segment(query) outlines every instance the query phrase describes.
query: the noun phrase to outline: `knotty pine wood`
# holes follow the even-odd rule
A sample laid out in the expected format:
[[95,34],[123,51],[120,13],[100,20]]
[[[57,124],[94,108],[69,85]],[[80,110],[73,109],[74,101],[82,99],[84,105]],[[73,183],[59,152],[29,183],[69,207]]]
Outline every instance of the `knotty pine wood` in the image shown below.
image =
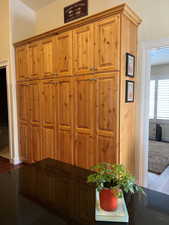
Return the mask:
[[35,41],[37,42],[33,42],[29,44],[28,45],[28,75],[30,78],[31,79],[37,79],[41,77],[41,72],[42,74],[41,67],[41,54],[40,41]]
[[119,15],[115,15],[111,17],[101,20],[95,23],[95,33],[94,31],[95,37],[95,70],[103,72],[104,71],[111,71],[119,70],[120,62],[120,13]]
[[118,141],[117,137],[119,132],[118,128],[119,124],[119,116],[118,112],[119,104],[119,73],[107,73],[109,74],[105,74],[97,75],[96,88],[96,132],[97,138],[96,142],[97,148],[98,162],[106,162],[119,163],[119,159],[118,152],[119,148],[118,145]]
[[[136,142],[136,102],[137,100],[136,97],[133,103],[125,103],[125,90],[126,80],[130,80],[135,81],[135,91],[137,87],[136,78],[138,75],[136,72],[134,78],[127,77],[125,74],[126,68],[126,52],[128,52],[136,56],[137,56],[137,28],[133,22],[128,19],[125,15],[122,15],[122,26],[121,30],[124,31],[120,34],[122,35],[121,46],[121,74],[120,79],[121,81],[120,86],[121,90],[120,97],[120,128],[119,133],[120,157],[120,161],[123,165],[124,164],[134,175],[136,163],[135,165]],[[134,71],[137,71],[136,67]]]
[[20,124],[19,125],[19,134],[20,138],[19,139],[19,150],[20,160],[23,160],[21,161],[27,162],[31,161],[31,157],[32,155],[30,151],[30,128],[28,124],[24,124],[22,123]]
[[75,164],[80,167],[89,168],[96,163],[96,159],[97,155],[96,150],[96,137],[95,133],[96,117],[96,79],[94,79],[91,75],[89,76],[83,76],[77,77],[74,81],[74,90],[75,104],[74,123],[75,129],[74,133],[75,137],[75,144],[74,148],[75,154]]
[[52,159],[56,158],[56,152],[55,154],[56,149],[55,140],[55,128],[51,127],[47,127],[47,126],[42,128],[42,159],[49,158],[54,158]]
[[28,78],[28,57],[27,53],[28,55],[27,45],[23,45],[25,46],[21,46],[17,48],[16,49],[16,72],[17,76],[16,79],[19,80],[24,80]]
[[[125,76],[126,56],[126,51],[136,55],[137,37],[137,27],[140,21],[136,15],[124,5],[100,14],[95,17],[75,23],[59,30],[60,34],[55,34],[47,38],[43,38],[39,40],[19,43],[17,48],[21,48],[21,44],[26,44],[21,54],[28,56],[27,66],[30,62],[30,67],[28,70],[29,79],[27,81],[27,76],[18,75],[19,79],[17,83],[19,106],[18,108],[20,137],[20,151],[21,157],[24,161],[29,162],[39,161],[40,159],[50,157],[86,168],[88,168],[96,163],[105,161],[124,164],[132,172],[134,172],[135,164],[135,103],[125,103],[125,83],[126,79],[136,80]],[[24,71],[23,66],[25,62],[16,65],[21,67],[16,71]]]
[[73,38],[74,56],[73,60],[74,66],[74,74],[89,74],[93,71],[94,73],[94,26],[93,24],[89,24],[76,29],[73,32]]
[[73,44],[72,35],[72,31],[68,31],[68,32],[63,33],[59,35],[56,35],[56,53],[57,51],[55,62],[57,66],[57,70],[59,75],[62,76],[68,75],[72,75],[72,63],[73,51],[72,53]]
[[30,111],[30,120],[31,124],[38,124],[40,125],[42,117],[42,106],[41,89],[41,82],[37,80],[36,80],[29,82],[29,91],[30,89],[29,93]]
[[59,160],[69,163],[74,164],[74,157],[73,144],[74,146],[73,139],[73,86],[72,79],[70,78],[61,78],[63,79],[59,79],[58,94],[58,136],[59,156]]
[[40,44],[41,63],[41,67],[42,75],[44,78],[52,77],[57,72],[56,61],[55,63],[57,54],[56,53],[56,49],[55,36],[53,36],[48,38],[42,39],[42,40]]
[[30,91],[29,86],[30,88],[29,82],[21,82],[23,83],[18,83],[17,86],[17,92],[18,108],[18,112],[19,122],[26,123],[28,123],[30,115],[30,93],[29,93]]
[[31,124],[29,129],[30,133],[29,141],[30,147],[29,146],[30,157],[28,157],[28,161],[30,162],[34,162],[42,160],[43,156],[42,158],[42,131],[41,126],[35,124]]

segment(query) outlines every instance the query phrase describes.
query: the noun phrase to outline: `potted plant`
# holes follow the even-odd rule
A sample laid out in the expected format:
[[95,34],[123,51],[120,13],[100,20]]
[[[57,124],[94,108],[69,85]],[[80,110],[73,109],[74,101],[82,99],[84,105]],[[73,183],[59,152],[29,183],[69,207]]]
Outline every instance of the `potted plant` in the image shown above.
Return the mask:
[[100,164],[93,166],[94,167],[90,168],[96,172],[90,175],[89,174],[87,181],[89,182],[96,183],[96,187],[99,192],[100,202],[100,206],[103,210],[108,211],[112,211],[117,209],[117,199],[123,197],[123,192],[126,193],[134,193],[139,191],[144,192],[142,188],[138,186],[135,182],[135,178],[131,175],[123,165],[117,164],[104,163],[100,163]]

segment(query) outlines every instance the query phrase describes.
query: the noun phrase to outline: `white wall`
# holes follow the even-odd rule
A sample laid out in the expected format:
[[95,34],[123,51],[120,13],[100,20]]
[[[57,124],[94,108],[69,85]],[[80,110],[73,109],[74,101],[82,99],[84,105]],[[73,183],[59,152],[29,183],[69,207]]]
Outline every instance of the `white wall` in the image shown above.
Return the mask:
[[[113,0],[115,1],[109,0],[89,0],[89,16],[93,14],[107,9],[124,2],[128,3],[131,8],[136,11],[139,16],[143,19],[143,21],[140,27],[139,40],[157,40],[163,38],[169,37],[169,29],[166,28],[169,27],[169,15],[168,11],[169,7],[169,1],[167,0],[156,1],[152,0]],[[77,1],[78,0],[65,0],[59,1],[57,0],[52,3],[44,7],[37,11],[37,21],[36,34],[38,34],[49,30],[55,28],[64,24],[63,9],[66,6]]]
[[36,12],[23,3],[22,1],[18,0],[13,0],[11,1],[12,23],[12,41],[15,42],[22,40],[35,35],[36,31]]
[[169,64],[165,64],[163,65],[155,65],[151,66],[151,77],[153,80],[154,76],[169,76]]
[[13,42],[21,40],[31,36],[35,35],[36,13],[25,5],[19,0],[0,0],[0,23],[1,27],[0,44],[0,66],[6,66],[7,70],[7,80],[8,102],[8,107],[9,129],[10,144],[11,156],[11,161],[15,163],[19,162],[18,151],[17,115],[16,92],[15,66],[15,60]]

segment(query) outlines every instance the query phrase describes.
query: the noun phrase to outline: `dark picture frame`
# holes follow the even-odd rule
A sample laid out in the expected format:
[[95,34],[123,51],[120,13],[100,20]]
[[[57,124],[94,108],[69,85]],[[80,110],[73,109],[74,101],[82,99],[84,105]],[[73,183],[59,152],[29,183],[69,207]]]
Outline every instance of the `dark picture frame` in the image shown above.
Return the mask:
[[134,77],[135,75],[135,56],[129,53],[126,53],[126,76],[130,77]]
[[135,92],[134,94],[135,90],[135,82],[130,80],[126,80],[126,93],[125,102],[127,103],[134,102],[134,96]]

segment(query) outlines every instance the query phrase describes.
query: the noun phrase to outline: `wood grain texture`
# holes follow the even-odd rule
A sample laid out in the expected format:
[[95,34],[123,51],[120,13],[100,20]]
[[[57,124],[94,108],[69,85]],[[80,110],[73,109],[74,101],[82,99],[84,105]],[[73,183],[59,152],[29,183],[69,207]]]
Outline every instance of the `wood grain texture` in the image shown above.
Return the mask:
[[[20,155],[23,161],[30,162],[38,161],[48,157],[56,159],[85,168],[89,168],[99,162],[123,163],[133,174],[135,169],[135,103],[125,103],[125,84],[127,79],[135,81],[135,78],[129,78],[125,76],[126,64],[126,52],[137,55],[137,26],[140,21],[137,16],[124,5],[101,13],[68,26],[60,28],[59,33],[49,37],[29,42],[31,43],[20,42],[16,50],[17,75],[18,109],[18,116],[20,140]],[[19,45],[25,43],[24,47]],[[25,67],[29,64],[29,68]],[[22,57],[25,57],[22,62]]]
[[19,124],[19,150],[20,160],[24,161],[25,162],[30,162],[31,160],[30,144],[30,140],[29,125],[25,124]]
[[74,73],[77,74],[88,74],[92,72],[93,71],[94,72],[94,30],[93,24],[88,24],[90,25],[83,26],[73,31],[73,40],[74,56],[73,60],[74,64]]
[[108,74],[102,74],[101,76],[97,75],[96,90],[96,107],[97,111],[96,116],[96,127],[97,143],[96,141],[97,147],[97,158],[98,162],[107,162],[118,163],[118,142],[117,138],[119,130],[118,129],[119,117],[118,113],[119,101],[118,95],[119,97],[119,89],[118,84],[119,74],[117,73],[110,73]]
[[34,162],[42,160],[42,131],[41,126],[34,124],[32,125],[31,125],[29,130],[30,132],[30,157],[29,155],[30,162]]
[[33,42],[29,44],[28,45],[28,65],[29,63],[28,70],[28,74],[30,78],[31,79],[35,79],[40,78],[41,74],[41,54],[40,45],[40,41],[35,41],[37,42]]
[[[120,130],[119,134],[120,138],[120,162],[123,164],[134,174],[135,170],[135,157],[136,145],[135,147],[136,139],[136,107],[136,103],[137,99],[135,99],[135,102],[131,103],[125,103],[125,86],[126,80],[131,80],[136,82],[136,78],[130,78],[125,76],[126,64],[126,52],[130,53],[136,56],[137,56],[137,26],[132,22],[124,15],[122,15],[121,40],[121,82],[120,86],[121,90],[120,97]],[[136,86],[137,88],[137,84],[135,84]],[[136,75],[134,76],[137,76],[137,72]]]
[[58,94],[58,140],[59,158],[60,160],[69,163],[74,164],[73,147],[73,98],[73,88],[72,79],[70,78],[61,78],[63,79],[59,79]]
[[40,49],[41,53],[40,57],[41,63],[41,70],[43,77],[50,77],[57,73],[56,60],[56,47],[55,36],[52,36],[52,37],[44,39],[41,42]]
[[56,62],[58,74],[63,76],[66,75],[72,75],[72,44],[73,46],[72,37],[72,31],[67,31],[69,32],[66,32],[56,36],[56,47],[57,45],[56,54]]
[[19,80],[26,80],[28,77],[28,50],[27,45],[23,45],[25,46],[21,46],[17,48],[15,54],[16,52],[16,79]]
[[96,148],[95,144],[96,140],[95,130],[96,118],[96,100],[95,96],[96,92],[96,80],[95,78],[94,80],[92,76],[80,76],[74,80],[74,88],[75,106],[74,104],[75,110],[74,118],[75,124],[75,145],[74,149],[75,153],[75,164],[81,167],[88,168],[92,167],[96,162]]
[[111,17],[102,20],[95,23],[95,67],[96,71],[110,71],[119,70],[120,62],[120,13],[119,15],[115,15]]
[[29,86],[30,87],[28,82],[26,83],[27,82],[23,82],[18,84],[17,85],[17,93],[18,105],[17,109],[18,107],[18,113],[19,121],[23,123],[27,123],[29,122],[30,114],[30,97],[29,99],[30,95],[30,90]]
[[29,97],[30,105],[30,122],[33,124],[40,124],[41,122],[42,111],[41,110],[42,105],[41,90],[41,82],[36,80],[37,81],[34,81],[30,82],[30,93],[29,91],[30,95]]

